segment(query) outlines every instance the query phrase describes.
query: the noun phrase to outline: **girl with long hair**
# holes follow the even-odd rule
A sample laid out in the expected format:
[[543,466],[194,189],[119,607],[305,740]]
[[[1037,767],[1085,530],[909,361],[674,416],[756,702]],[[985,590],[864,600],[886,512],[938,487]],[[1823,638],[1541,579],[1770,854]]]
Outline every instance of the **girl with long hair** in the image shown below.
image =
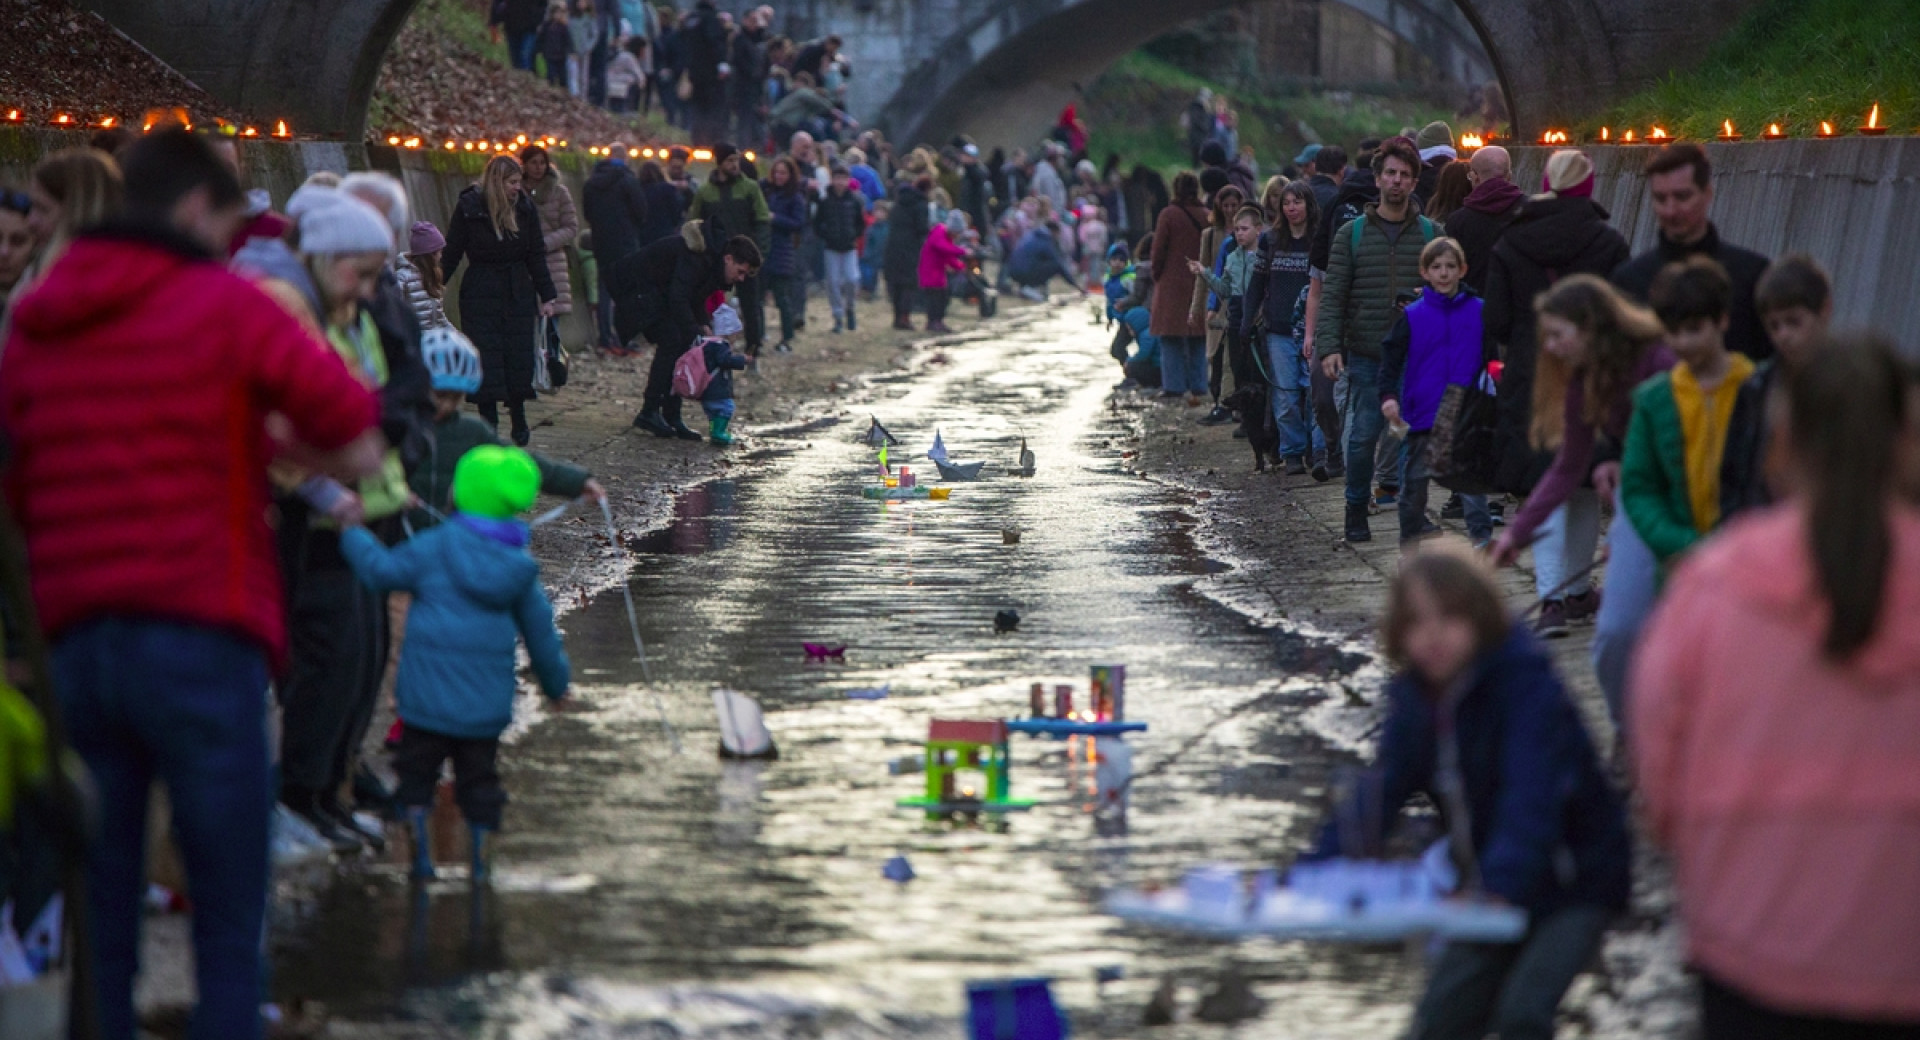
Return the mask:
[[1535,449],[1555,452],[1553,462],[1494,546],[1493,557],[1498,565],[1512,564],[1524,548],[1532,546],[1537,592],[1545,600],[1536,631],[1548,638],[1566,635],[1569,622],[1591,618],[1598,612],[1598,595],[1582,572],[1590,570],[1598,542],[1599,496],[1613,497],[1619,478],[1618,461],[1594,463],[1598,448],[1623,444],[1631,408],[1631,391],[1644,380],[1673,366],[1675,358],[1663,343],[1664,331],[1657,317],[1596,276],[1575,274],[1560,281],[1536,301],[1541,348],[1533,381],[1530,439]]
[[1203,269],[1219,276],[1233,241],[1232,228],[1237,213],[1246,202],[1246,193],[1236,186],[1228,185],[1215,190],[1210,201],[1210,223],[1202,234],[1199,254],[1194,262],[1196,279],[1190,304],[1191,318],[1204,323],[1205,346],[1208,358],[1208,389],[1214,405],[1210,413],[1199,421],[1204,425],[1221,425],[1232,421],[1232,413],[1220,404],[1225,365],[1225,325],[1226,303],[1210,292],[1205,278],[1198,277]]
[[798,163],[791,156],[783,155],[774,160],[765,187],[765,195],[771,218],[771,249],[763,268],[767,288],[773,296],[780,315],[781,333],[775,353],[791,353],[793,337],[805,321],[805,277],[798,264],[800,238],[807,225],[808,203]]
[[1314,233],[1319,225],[1318,199],[1307,181],[1270,178],[1262,193],[1272,207],[1273,225],[1260,239],[1244,311],[1241,335],[1265,367],[1271,388],[1271,402],[1280,436],[1279,452],[1289,474],[1312,473],[1318,482],[1330,479],[1326,445],[1339,443],[1340,420],[1329,404],[1332,426],[1317,422],[1312,396],[1311,351],[1296,330],[1295,313],[1300,313],[1307,329],[1314,323],[1310,259]]
[[52,153],[36,164],[30,177],[27,194],[31,204],[26,219],[27,230],[36,243],[37,253],[8,294],[8,307],[37,285],[44,273],[59,259],[77,232],[117,216],[123,205],[124,188],[119,166],[109,154],[90,148],[73,148]]
[[1920,512],[1900,492],[1901,468],[1915,448],[1910,377],[1886,339],[1867,334],[1825,343],[1807,363],[1785,371],[1785,392],[1772,400],[1793,478],[1786,501],[1763,511],[1748,511],[1687,555],[1676,571],[1635,658],[1628,716],[1637,777],[1654,837],[1673,854],[1690,965],[1700,972],[1704,1038],[1920,1037],[1920,890],[1911,881],[1920,850],[1920,567]]
[[467,187],[459,197],[449,223],[441,266],[444,277],[450,282],[465,261],[468,267],[459,290],[461,328],[481,354],[483,379],[480,390],[471,397],[484,420],[497,426],[499,403],[507,404],[515,443],[524,446],[531,439],[524,404],[535,396],[532,384],[536,351],[544,345],[544,320],[555,314],[557,293],[548,266],[540,219],[534,202],[523,190],[522,164],[508,155],[496,155],[488,162],[479,184]]

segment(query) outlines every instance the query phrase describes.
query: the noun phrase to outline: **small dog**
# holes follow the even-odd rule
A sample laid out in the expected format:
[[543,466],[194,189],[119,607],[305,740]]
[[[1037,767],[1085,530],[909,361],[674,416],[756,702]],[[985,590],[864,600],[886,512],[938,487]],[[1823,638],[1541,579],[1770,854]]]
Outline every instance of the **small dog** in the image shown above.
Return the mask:
[[1276,468],[1282,465],[1278,454],[1279,434],[1272,408],[1269,388],[1264,383],[1240,387],[1222,399],[1222,404],[1237,415],[1247,440],[1255,455],[1255,472],[1265,472],[1269,458]]

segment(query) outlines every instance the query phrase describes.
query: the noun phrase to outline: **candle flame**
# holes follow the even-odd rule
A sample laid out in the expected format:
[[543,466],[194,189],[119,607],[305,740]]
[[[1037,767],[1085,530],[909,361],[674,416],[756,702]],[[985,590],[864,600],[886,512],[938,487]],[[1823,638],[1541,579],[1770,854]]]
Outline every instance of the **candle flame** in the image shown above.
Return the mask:
[[1833,136],[1835,132],[1831,123],[1827,121],[1822,121],[1820,125],[1820,136],[1827,137]]
[[636,158],[640,157],[640,150],[631,146],[628,150],[628,158]]
[[1460,146],[1464,148],[1473,149],[1478,149],[1484,146],[1484,140],[1480,135],[1470,133],[1462,136],[1460,140]]
[[1602,127],[1599,134],[1600,141],[1605,142],[1610,140],[1610,127]]
[[107,116],[102,119],[99,125],[103,128],[111,129],[116,125],[117,121],[115,117],[111,116]]
[[1624,133],[1622,141],[1625,143],[1633,143],[1635,140],[1635,132],[1631,129],[1627,129]]
[[524,145],[528,143],[528,137],[524,133],[517,135],[516,140],[517,144]]
[[283,120],[277,120],[273,136],[277,138],[286,138],[291,136],[287,123]]
[[409,137],[404,143],[404,147],[411,149],[418,149],[421,145],[421,139],[417,137]]
[[1876,129],[1879,125],[1879,121],[1880,108],[1877,102],[1871,107],[1869,119],[1866,125],[1868,129]]
[[258,128],[252,126],[248,126],[242,131],[242,136],[250,138],[257,137],[259,134]]
[[1663,128],[1656,125],[1652,129],[1648,136],[1649,140],[1664,140],[1669,139],[1669,133]]
[[444,148],[449,151],[453,151],[457,150],[456,142],[449,140],[444,143]]
[[1738,136],[1731,121],[1728,119],[1723,121],[1723,133],[1729,137]]
[[64,125],[69,124],[73,121],[71,116],[65,113],[57,114],[54,120],[56,124]]
[[1770,125],[1766,135],[1770,137],[1778,137],[1785,136],[1778,123]]
[[400,137],[396,135],[390,135],[387,139],[387,144],[390,146],[396,146],[400,145],[401,141]]
[[1542,133],[1541,144],[1548,145],[1567,143],[1569,139],[1568,133],[1563,130],[1549,130]]
[[707,149],[696,149],[691,154],[691,159],[696,162],[710,162],[713,158],[713,154],[711,150]]

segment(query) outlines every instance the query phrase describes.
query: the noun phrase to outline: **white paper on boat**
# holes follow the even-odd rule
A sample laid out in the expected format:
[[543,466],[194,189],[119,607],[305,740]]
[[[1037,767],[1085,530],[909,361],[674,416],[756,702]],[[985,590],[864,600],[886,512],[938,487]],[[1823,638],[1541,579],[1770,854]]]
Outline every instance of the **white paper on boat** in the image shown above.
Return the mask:
[[714,688],[712,694],[720,725],[721,745],[728,755],[749,758],[765,756],[773,750],[773,738],[765,725],[761,708],[753,699],[737,692],[721,688]]
[[1294,866],[1288,887],[1278,887],[1276,872],[1267,869],[1249,875],[1229,866],[1209,866],[1190,871],[1180,886],[1155,892],[1121,889],[1106,899],[1105,910],[1125,920],[1171,930],[1228,938],[1255,937],[1371,942],[1396,941],[1417,935],[1476,942],[1515,942],[1525,933],[1527,917],[1519,908],[1444,898],[1431,872],[1421,863],[1334,860]]

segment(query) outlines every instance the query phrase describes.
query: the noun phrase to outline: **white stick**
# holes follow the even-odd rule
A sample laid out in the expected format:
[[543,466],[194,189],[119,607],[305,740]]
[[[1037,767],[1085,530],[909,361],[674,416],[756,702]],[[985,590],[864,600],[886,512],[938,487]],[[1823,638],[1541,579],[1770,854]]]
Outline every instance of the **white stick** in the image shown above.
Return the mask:
[[[650,669],[637,621],[637,615],[631,591],[629,575],[622,574],[621,585],[626,613],[639,661],[642,667],[644,681],[651,687]],[[683,747],[668,719],[663,703],[657,691],[649,689],[653,699],[663,727],[672,745],[675,754],[681,753]],[[602,497],[600,504],[610,541],[616,546],[620,544],[608,501]]]

